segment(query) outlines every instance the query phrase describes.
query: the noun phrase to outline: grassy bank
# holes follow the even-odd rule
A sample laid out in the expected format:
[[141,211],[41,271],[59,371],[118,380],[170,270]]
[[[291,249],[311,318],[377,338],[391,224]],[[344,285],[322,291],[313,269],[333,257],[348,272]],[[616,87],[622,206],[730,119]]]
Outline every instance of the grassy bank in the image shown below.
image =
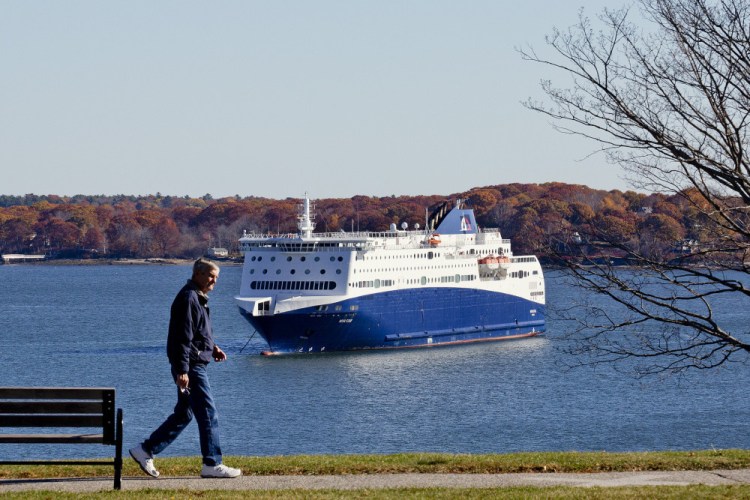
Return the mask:
[[[675,452],[614,453],[598,452],[557,452],[472,455],[433,453],[415,453],[384,455],[312,455],[265,457],[230,456],[224,459],[228,465],[241,468],[245,475],[309,475],[399,473],[502,473],[525,472],[551,473],[556,472],[588,472],[733,469],[750,468],[750,449]],[[98,466],[0,466],[0,479],[112,476],[112,467]],[[196,457],[157,458],[156,463],[161,473],[166,476],[195,476],[199,473],[200,459]],[[126,453],[122,475],[130,476],[143,474]]]

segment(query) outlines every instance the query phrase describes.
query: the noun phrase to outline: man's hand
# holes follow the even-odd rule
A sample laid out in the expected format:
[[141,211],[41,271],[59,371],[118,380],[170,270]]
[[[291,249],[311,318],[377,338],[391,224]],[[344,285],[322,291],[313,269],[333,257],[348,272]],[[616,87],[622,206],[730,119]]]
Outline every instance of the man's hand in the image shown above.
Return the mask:
[[226,361],[227,357],[224,351],[223,351],[216,345],[214,345],[213,352],[212,351],[213,359],[217,362]]
[[177,376],[176,383],[180,389],[184,391],[184,390],[188,388],[189,382],[189,378],[187,373],[185,373]]

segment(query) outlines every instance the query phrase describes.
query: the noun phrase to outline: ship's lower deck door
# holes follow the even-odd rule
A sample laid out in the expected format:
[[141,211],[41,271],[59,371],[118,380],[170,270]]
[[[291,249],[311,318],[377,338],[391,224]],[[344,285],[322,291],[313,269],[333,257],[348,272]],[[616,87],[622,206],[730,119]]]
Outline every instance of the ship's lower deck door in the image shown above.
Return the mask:
[[271,301],[269,300],[264,300],[266,301],[261,301],[256,304],[256,315],[261,316],[270,314],[270,307]]

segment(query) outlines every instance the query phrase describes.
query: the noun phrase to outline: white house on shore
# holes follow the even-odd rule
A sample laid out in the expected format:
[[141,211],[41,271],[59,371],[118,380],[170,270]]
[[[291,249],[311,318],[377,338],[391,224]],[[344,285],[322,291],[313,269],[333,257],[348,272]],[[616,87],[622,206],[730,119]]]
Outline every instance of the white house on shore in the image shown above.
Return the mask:
[[18,254],[2,254],[1,257],[3,263],[22,262],[29,261],[37,261],[45,259],[45,255]]
[[208,251],[207,255],[211,258],[227,258],[229,254],[228,250],[225,248],[215,247],[213,248],[209,248]]

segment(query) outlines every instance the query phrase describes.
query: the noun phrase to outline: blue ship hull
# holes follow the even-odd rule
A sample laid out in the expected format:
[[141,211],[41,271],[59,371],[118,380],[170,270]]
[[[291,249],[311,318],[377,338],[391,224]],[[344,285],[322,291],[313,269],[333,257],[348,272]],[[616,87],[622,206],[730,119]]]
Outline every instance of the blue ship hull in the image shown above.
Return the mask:
[[545,331],[545,306],[511,295],[475,289],[442,287],[413,289],[379,293],[345,300],[318,307],[301,309],[282,314],[253,316],[241,310],[243,315],[269,344],[269,354],[277,354],[419,347],[515,338],[539,335]]

